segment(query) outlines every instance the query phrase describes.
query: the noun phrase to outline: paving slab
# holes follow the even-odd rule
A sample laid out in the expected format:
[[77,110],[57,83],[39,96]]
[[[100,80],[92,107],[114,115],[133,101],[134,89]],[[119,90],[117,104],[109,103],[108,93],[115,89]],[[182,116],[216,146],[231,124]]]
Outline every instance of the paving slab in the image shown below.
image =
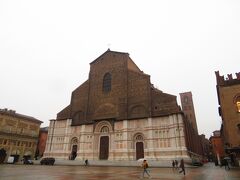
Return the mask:
[[[68,166],[60,165],[62,166],[31,165],[5,165],[0,165],[0,180],[36,180],[34,179],[41,180],[96,180],[100,179],[107,180],[122,180],[141,179],[142,173],[142,167],[122,167],[100,166]],[[183,180],[181,179],[188,180],[240,180],[240,168],[233,168],[228,171],[224,169],[224,167],[215,166],[211,163],[207,163],[203,167],[193,168],[186,168],[186,175],[180,174],[177,169],[167,168],[150,168],[151,179],[168,180]],[[145,177],[144,180],[149,178]]]

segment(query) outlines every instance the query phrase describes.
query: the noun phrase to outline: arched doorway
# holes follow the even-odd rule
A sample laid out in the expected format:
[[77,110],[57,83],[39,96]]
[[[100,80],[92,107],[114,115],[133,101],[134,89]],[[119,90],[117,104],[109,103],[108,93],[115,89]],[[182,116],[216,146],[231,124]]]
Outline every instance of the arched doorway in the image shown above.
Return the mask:
[[71,160],[75,160],[75,159],[77,156],[77,145],[72,145],[71,158]]
[[71,153],[69,159],[71,160],[75,160],[76,156],[77,157],[78,144],[78,140],[75,136],[75,138],[72,138],[71,143]]
[[[100,139],[100,144],[99,159],[102,160],[107,160],[109,155],[109,136],[101,136]],[[105,133],[105,134],[109,132],[109,128],[107,126],[103,126],[100,131],[101,133]]]
[[6,150],[3,148],[1,148],[0,151],[0,164],[3,163],[7,155]]
[[[14,157],[14,162],[18,162],[19,160],[20,155],[20,151],[17,149],[16,149],[12,151],[11,156]],[[31,153],[32,152],[28,151],[30,155],[31,157]]]
[[144,147],[143,140],[143,136],[139,134],[139,136],[138,134],[135,138],[136,144],[136,160],[143,158],[144,158]]

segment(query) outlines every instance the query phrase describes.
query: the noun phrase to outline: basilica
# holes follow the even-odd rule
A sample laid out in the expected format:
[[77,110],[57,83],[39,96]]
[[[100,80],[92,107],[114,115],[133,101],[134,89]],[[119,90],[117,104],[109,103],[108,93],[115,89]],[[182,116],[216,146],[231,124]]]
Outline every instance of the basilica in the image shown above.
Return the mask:
[[176,158],[189,158],[186,143],[186,139],[184,123],[184,117],[175,95],[168,94],[154,87],[150,80],[150,75],[143,73],[130,57],[128,53],[107,50],[107,51],[90,63],[90,72],[87,80],[74,90],[72,91],[70,103],[58,113],[56,119],[50,120],[48,136],[46,148],[44,156],[52,156],[56,158],[81,160],[85,159],[94,160],[125,161],[137,160],[141,158],[146,158],[152,160],[168,160]]

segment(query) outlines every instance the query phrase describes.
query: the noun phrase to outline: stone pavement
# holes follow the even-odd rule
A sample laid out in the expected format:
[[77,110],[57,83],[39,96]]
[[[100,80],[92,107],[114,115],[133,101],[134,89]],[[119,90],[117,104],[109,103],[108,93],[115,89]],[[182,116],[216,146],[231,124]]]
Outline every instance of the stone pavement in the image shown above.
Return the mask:
[[[89,167],[81,166],[61,166],[53,165],[55,166],[37,165],[0,165],[0,179],[3,180],[43,180],[94,180],[129,180],[140,179],[140,175],[142,174],[142,169],[139,167],[119,167],[97,166],[87,166]],[[150,168],[150,172],[152,179],[167,180],[231,180],[240,180],[240,169],[236,168],[226,171],[223,166],[222,168],[214,165],[212,162],[201,167],[195,168],[186,168],[186,175],[179,174],[177,170],[173,170],[172,168]],[[148,179],[147,177],[143,179]]]
[[[142,161],[120,161],[102,160],[89,160],[89,164],[92,166],[111,166],[111,167],[115,166],[119,167],[120,166],[126,167],[127,165],[129,167],[133,166],[137,167],[141,166]],[[75,166],[84,165],[84,160],[70,160],[56,159],[55,164],[56,165],[63,165],[72,166],[77,165]],[[170,160],[164,160],[154,161],[148,160],[149,165],[152,167],[172,167],[172,161]],[[33,160],[34,164],[40,164],[40,160]],[[194,167],[191,165],[189,165],[190,163],[191,162],[187,163],[185,161],[185,166],[188,167]],[[19,163],[21,163],[20,161]]]

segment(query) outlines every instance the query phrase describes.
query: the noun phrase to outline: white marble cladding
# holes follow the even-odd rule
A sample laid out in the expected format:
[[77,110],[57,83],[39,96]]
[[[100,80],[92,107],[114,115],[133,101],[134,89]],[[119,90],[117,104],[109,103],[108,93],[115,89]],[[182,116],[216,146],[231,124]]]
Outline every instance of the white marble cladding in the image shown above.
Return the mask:
[[50,121],[46,150],[44,156],[52,156],[56,158],[68,159],[72,151],[73,145],[77,145],[77,155],[76,159],[82,160],[86,159],[93,160],[98,160],[100,151],[100,138],[103,136],[109,136],[109,149],[108,160],[136,160],[136,142],[143,142],[144,152],[144,157],[153,160],[180,158],[188,158],[185,141],[184,126],[182,116],[182,114],[175,114],[169,116],[152,118],[118,121],[114,123],[113,129],[111,125],[108,121],[101,121],[96,124],[95,128],[91,125],[71,126],[71,119],[56,121]]

